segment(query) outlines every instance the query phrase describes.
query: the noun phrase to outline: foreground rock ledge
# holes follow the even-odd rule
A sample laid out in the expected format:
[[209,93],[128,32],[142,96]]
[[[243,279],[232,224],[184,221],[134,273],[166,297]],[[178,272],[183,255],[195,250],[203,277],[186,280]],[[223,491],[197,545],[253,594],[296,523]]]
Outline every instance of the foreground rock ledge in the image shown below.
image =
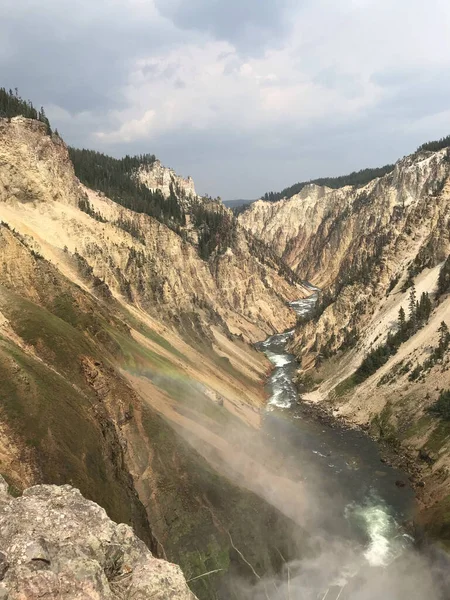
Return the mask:
[[129,526],[112,522],[102,508],[93,502],[86,500],[77,489],[70,486],[39,485],[26,490],[21,498],[13,498],[8,493],[8,486],[0,475],[0,599],[19,600],[39,598],[52,599],[120,599],[124,598],[162,600],[195,600],[195,596],[190,592],[180,568],[176,565],[155,558]]

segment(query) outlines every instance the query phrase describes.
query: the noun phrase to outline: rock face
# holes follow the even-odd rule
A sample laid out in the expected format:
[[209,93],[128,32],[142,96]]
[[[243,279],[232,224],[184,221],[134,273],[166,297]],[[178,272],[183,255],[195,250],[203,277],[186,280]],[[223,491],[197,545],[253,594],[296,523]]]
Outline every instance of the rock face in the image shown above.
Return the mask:
[[390,242],[402,237],[411,237],[411,229],[419,226],[421,221],[429,227],[427,232],[421,232],[422,236],[428,234],[446,208],[442,203],[440,194],[450,171],[447,148],[437,152],[425,152],[407,157],[399,161],[392,172],[357,189],[349,186],[334,190],[310,184],[292,198],[273,203],[258,201],[238,218],[243,226],[268,244],[273,244],[280,254],[284,256],[289,265],[305,278],[310,279],[321,288],[333,283],[351,269],[359,268]]
[[[334,190],[312,186],[305,187],[299,195],[273,203],[258,201],[239,217],[242,225],[276,250],[299,275],[323,288],[323,299],[316,318],[297,327],[290,347],[302,360],[302,370],[298,372],[299,383],[309,386],[310,392],[304,395],[305,400],[324,403],[333,414],[360,426],[385,443],[392,444],[418,485],[424,518],[432,532],[447,539],[449,529],[448,499],[450,495],[450,447],[447,422],[429,410],[437,400],[441,390],[450,389],[450,351],[435,359],[441,323],[450,324],[450,297],[448,293],[436,298],[437,282],[441,266],[450,253],[450,148],[444,148],[435,152],[421,151],[398,161],[392,172],[360,188],[346,187]],[[423,293],[429,294],[433,309],[426,323],[362,381],[352,376],[370,351],[385,343],[388,335],[397,332],[400,307],[409,317],[410,293],[413,282],[418,300]]]
[[118,599],[125,598],[165,600],[196,600],[187,585],[180,568],[173,564],[154,558],[146,546],[133,532],[129,526],[112,522],[101,507],[85,499],[77,489],[67,485],[62,486],[40,485],[25,490],[22,497],[14,498],[8,495],[6,482],[0,476],[0,597],[15,600],[42,598],[91,599]]
[[189,207],[192,202],[200,199],[196,192],[194,181],[190,176],[186,178],[181,177],[172,169],[163,166],[158,159],[152,165],[143,167],[139,170],[137,175],[141,182],[153,191],[160,190],[167,199],[171,193],[171,187],[183,197],[185,206]]
[[259,200],[251,205],[249,209],[244,212],[239,216],[239,220],[243,227],[275,250],[279,255],[288,257],[289,263],[292,268],[297,268],[300,259],[308,250],[319,227],[328,213],[335,200],[329,195],[332,190],[313,184],[309,184],[303,188],[301,192],[290,198],[275,203]]
[[[0,119],[0,156],[1,164],[0,187],[0,202],[11,204],[18,202],[23,204],[50,201],[60,201],[76,207],[81,194],[79,183],[73,175],[73,168],[65,144],[59,137],[46,135],[46,126],[41,122],[21,117],[15,117],[9,121],[5,119]],[[15,156],[13,161],[7,158]]]
[[380,300],[394,278],[405,279],[410,266],[418,274],[425,266],[433,267],[446,258],[450,247],[448,220],[450,205],[450,190],[447,183],[450,172],[449,154],[447,148],[436,152],[424,152],[400,160],[392,172],[358,189],[349,186],[335,190],[311,185],[304,188],[300,194],[276,203],[258,201],[240,216],[240,222],[248,230],[268,244],[273,244],[281,256],[301,277],[329,290],[335,302],[325,311],[319,324],[304,330],[298,345],[302,350],[329,345],[329,350],[336,350],[344,342],[345,330],[361,328],[366,317]]
[[[295,321],[293,313],[285,304],[305,294],[301,287],[289,285],[279,274],[276,266],[268,266],[253,256],[243,232],[238,233],[234,251],[215,256],[208,263],[200,258],[196,247],[153,218],[121,207],[104,196],[82,186],[74,175],[65,144],[59,138],[46,135],[42,124],[17,116],[9,122],[0,119],[0,219],[25,236],[31,248],[74,277],[74,256],[84,284],[88,273],[92,282],[103,283],[102,292],[109,288],[112,295],[142,307],[156,317],[177,326],[181,315],[193,316],[206,327],[213,313],[230,331],[252,342],[265,338],[268,334],[291,327]],[[145,180],[149,186],[155,185],[164,191],[168,178],[181,187],[183,180],[156,163],[150,172],[154,180]],[[102,218],[101,222],[77,208],[79,199],[86,198]],[[192,189],[188,179],[182,188],[186,194]]]
[[[103,507],[114,521],[129,524],[155,553],[180,565],[198,598],[227,600],[237,570],[252,579],[253,574],[236,555],[229,537],[250,563],[259,565],[263,573],[277,572],[280,552],[288,559],[295,557],[295,541],[304,537],[290,519],[255,490],[241,487],[241,459],[235,455],[235,438],[250,439],[258,426],[265,399],[263,383],[270,363],[248,343],[295,324],[295,316],[286,303],[305,294],[303,288],[285,276],[280,264],[238,226],[230,243],[202,259],[193,236],[183,235],[196,228],[189,215],[178,233],[154,218],[125,209],[98,192],[84,187],[76,177],[64,143],[39,123],[19,117],[0,121],[0,371],[2,404],[0,414],[0,471],[17,492],[39,483],[70,484]],[[209,570],[215,573],[205,578],[197,578]],[[210,210],[205,201],[200,210]]]

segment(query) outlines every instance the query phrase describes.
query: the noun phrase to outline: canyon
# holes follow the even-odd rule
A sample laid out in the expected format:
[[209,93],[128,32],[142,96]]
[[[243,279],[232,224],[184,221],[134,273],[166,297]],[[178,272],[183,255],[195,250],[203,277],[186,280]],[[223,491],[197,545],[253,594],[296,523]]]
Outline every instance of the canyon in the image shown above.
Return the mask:
[[[260,449],[257,433],[265,402],[264,381],[271,364],[250,344],[295,324],[295,316],[286,303],[308,293],[303,284],[289,282],[282,275],[276,257],[260,259],[250,252],[250,241],[243,230],[237,229],[232,248],[203,261],[189,238],[198,236],[188,214],[185,237],[154,218],[122,207],[99,191],[86,188],[76,177],[65,143],[41,122],[20,117],[0,120],[0,272],[0,365],[2,384],[1,430],[1,472],[14,494],[37,484],[70,484],[104,508],[113,520],[132,525],[137,534],[157,556],[179,563],[198,598],[211,598],[221,589],[226,598],[237,574],[254,577],[245,560],[264,572],[277,571],[283,563],[274,546],[288,559],[296,554],[295,543],[305,537],[301,528],[275,504],[266,501],[257,482],[242,483]],[[248,536],[248,514],[253,514],[254,535]],[[218,202],[204,201],[213,212],[222,210]],[[207,571],[214,571],[210,577],[195,579]]]
[[[448,260],[450,249],[450,173],[449,150],[445,147],[436,151],[421,150],[398,161],[391,172],[362,186],[332,189],[309,184],[294,196],[273,203],[259,200],[238,217],[242,225],[267,244],[271,244],[295,271],[325,291],[316,317],[298,326],[289,347],[301,363],[297,381],[303,399],[326,409],[332,416],[364,429],[383,444],[391,447],[392,460],[409,468],[418,491],[422,520],[436,534],[447,540],[448,522],[450,439],[448,425],[430,411],[442,392],[450,387],[449,353],[436,360],[430,359],[439,342],[441,324],[450,322],[450,300],[448,293],[437,295],[439,274]],[[419,298],[424,292],[434,299],[433,309],[428,320],[364,381],[357,381],[354,374],[366,356],[385,343],[398,327],[398,316],[401,308],[410,315],[411,287]]]
[[[137,575],[157,562],[170,583],[148,581],[148,590],[135,590],[144,597],[155,584],[156,597],[191,597],[185,579],[198,599],[273,597],[264,579],[285,577],[286,566],[316,551],[308,509],[311,500],[300,464],[275,440],[278,425],[270,410],[280,410],[281,424],[298,402],[332,421],[363,429],[388,450],[389,461],[407,470],[419,500],[418,523],[442,545],[449,543],[450,430],[446,421],[430,410],[450,384],[449,353],[424,366],[439,343],[441,322],[450,323],[449,291],[436,294],[438,279],[450,252],[450,164],[448,148],[420,151],[397,162],[392,171],[365,184],[334,189],[311,184],[289,199],[253,202],[237,219],[219,200],[198,196],[191,178],[184,179],[151,158],[125,176],[178,208],[173,214],[134,210],[83,179],[64,141],[43,123],[20,115],[0,120],[0,374],[2,379],[0,417],[0,467],[3,511],[33,511],[33,501],[44,511],[61,510],[73,519],[75,510],[95,512],[102,551],[94,540],[76,539],[85,550],[94,544],[99,597],[109,597],[113,577],[121,579],[125,562]],[[429,317],[375,372],[361,382],[353,378],[364,358],[396,330],[400,307],[408,313],[412,287],[419,299],[426,291],[433,302]],[[265,385],[274,367],[259,346],[267,338],[288,330],[287,351],[295,358],[290,371],[296,387],[280,409],[271,405]],[[121,545],[118,571],[110,578],[105,545]],[[317,291],[317,307],[300,316],[292,309]],[[21,559],[14,555],[9,577],[16,582]],[[134,576],[119,590],[123,597],[138,583]],[[380,459],[371,445],[366,458],[371,467]],[[28,566],[26,577],[49,578]],[[408,477],[386,467],[387,479]],[[62,567],[52,567],[44,573],[64,573]],[[49,546],[61,544],[56,530]]]

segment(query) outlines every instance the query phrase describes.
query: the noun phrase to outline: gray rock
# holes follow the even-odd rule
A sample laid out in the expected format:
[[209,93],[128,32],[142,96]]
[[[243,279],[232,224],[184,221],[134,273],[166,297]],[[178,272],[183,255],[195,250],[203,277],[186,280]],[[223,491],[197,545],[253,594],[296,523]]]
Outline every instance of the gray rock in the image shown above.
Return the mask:
[[7,499],[8,497],[8,491],[9,487],[7,483],[4,478],[0,475],[0,500]]
[[70,600],[101,599],[110,600],[130,598],[137,600],[151,598],[155,600],[195,600],[194,595],[190,592],[180,568],[176,565],[155,558],[129,526],[112,522],[102,508],[93,502],[86,500],[77,489],[67,486],[40,485],[26,490],[20,499],[8,496],[0,479],[0,493],[3,501],[0,506],[0,600],[33,600],[41,597]]
[[9,567],[9,563],[7,557],[5,553],[0,551],[0,581],[2,581]]

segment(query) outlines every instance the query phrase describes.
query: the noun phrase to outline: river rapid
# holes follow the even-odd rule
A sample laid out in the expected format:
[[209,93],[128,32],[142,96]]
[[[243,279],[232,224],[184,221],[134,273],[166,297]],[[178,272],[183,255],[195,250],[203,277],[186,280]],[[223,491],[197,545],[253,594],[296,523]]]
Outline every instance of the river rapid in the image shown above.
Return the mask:
[[[383,578],[379,574],[391,571],[412,548],[414,541],[404,524],[412,519],[414,508],[414,495],[406,474],[382,462],[376,443],[363,433],[337,424],[332,427],[311,416],[311,409],[307,410],[299,397],[292,381],[297,365],[295,358],[286,351],[286,345],[294,331],[290,331],[273,336],[258,345],[274,366],[267,385],[270,396],[264,419],[264,429],[289,462],[295,465],[311,497],[311,503],[316,510],[311,512],[311,526],[325,556],[315,564],[299,565],[296,572],[301,579],[301,595],[293,594],[292,598],[318,598],[328,600],[379,598],[412,598],[394,590],[394,584],[389,582],[389,591],[379,587]],[[297,315],[304,316],[312,310],[317,300],[317,291],[313,288],[311,297],[291,303]],[[361,587],[361,577],[367,582],[374,577],[374,582]],[[289,593],[294,594],[295,582]],[[330,555],[325,551],[330,547]]]

